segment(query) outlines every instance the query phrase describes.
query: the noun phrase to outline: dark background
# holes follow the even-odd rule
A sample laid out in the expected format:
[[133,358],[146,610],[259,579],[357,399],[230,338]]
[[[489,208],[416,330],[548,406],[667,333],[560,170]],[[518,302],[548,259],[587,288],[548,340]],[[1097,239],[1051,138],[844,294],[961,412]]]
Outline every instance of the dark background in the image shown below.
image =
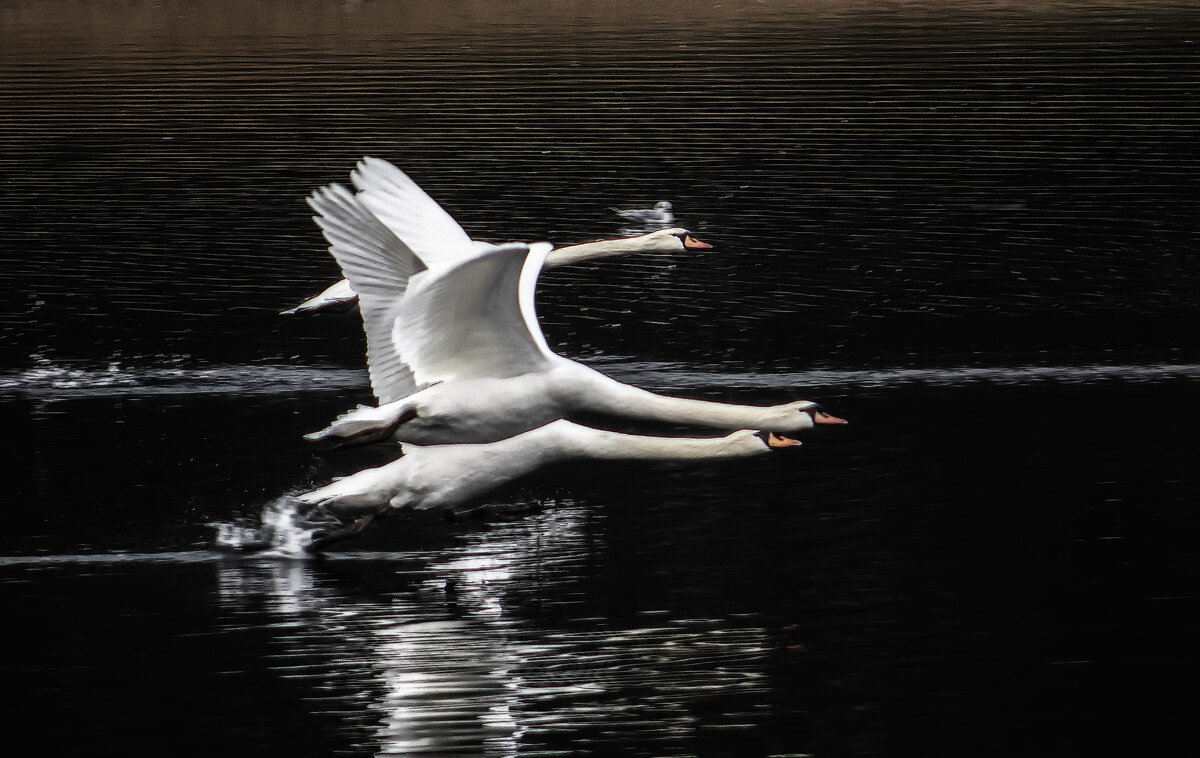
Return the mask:
[[[272,2],[24,2],[0,4],[0,409],[9,441],[0,563],[0,606],[15,640],[0,661],[11,700],[4,722],[21,751],[52,755],[414,755],[1118,755],[1165,749],[1191,732],[1200,555],[1195,547],[1197,380],[1197,22],[1192,6],[1165,2],[989,3],[774,2],[753,4]],[[320,455],[298,438],[369,396],[356,317],[286,318],[276,315],[338,278],[303,196],[347,174],[364,153],[401,165],[479,239],[575,242],[630,233],[608,209],[672,200],[680,223],[715,247],[709,254],[637,257],[548,272],[539,287],[538,312],[552,347],[622,380],[661,392],[751,404],[817,398],[852,425],[809,435],[796,455],[710,467],[580,464],[545,470],[494,497],[541,507],[515,522],[446,521],[428,512],[396,516],[348,550],[314,563],[232,556],[213,550],[213,522],[253,524],[266,503],[374,462],[370,454]]]

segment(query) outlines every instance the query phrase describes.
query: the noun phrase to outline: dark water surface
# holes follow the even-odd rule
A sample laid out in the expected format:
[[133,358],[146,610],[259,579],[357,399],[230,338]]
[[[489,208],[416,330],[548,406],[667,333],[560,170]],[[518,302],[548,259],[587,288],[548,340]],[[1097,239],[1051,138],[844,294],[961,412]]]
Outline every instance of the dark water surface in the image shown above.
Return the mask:
[[[45,2],[0,3],[0,413],[9,442],[0,565],[6,741],[14,755],[374,755],[1069,756],[1161,753],[1194,731],[1200,568],[1195,465],[1200,449],[1197,180],[1200,18],[1193,3],[817,2],[723,3]],[[619,379],[658,391],[751,404],[818,398],[852,426],[810,435],[796,455],[718,465],[576,464],[542,471],[493,497],[538,508],[509,522],[404,514],[320,562],[233,555],[216,550],[213,523],[253,524],[269,502],[380,460],[380,452],[318,454],[299,438],[369,396],[355,316],[298,319],[277,315],[338,276],[302,198],[319,184],[341,180],[364,153],[402,165],[478,238],[580,241],[626,234],[608,209],[672,200],[680,223],[716,247],[689,257],[648,256],[548,272],[539,287],[539,312],[551,346]]]

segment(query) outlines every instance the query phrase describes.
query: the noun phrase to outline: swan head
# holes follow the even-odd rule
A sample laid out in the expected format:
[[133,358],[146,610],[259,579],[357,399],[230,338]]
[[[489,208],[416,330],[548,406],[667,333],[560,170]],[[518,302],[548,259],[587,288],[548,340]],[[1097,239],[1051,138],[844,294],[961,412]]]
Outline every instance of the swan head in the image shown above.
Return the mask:
[[811,401],[800,401],[799,406],[799,410],[810,417],[814,425],[846,425],[848,422],[827,412],[823,407],[816,403]]
[[784,409],[785,417],[784,422],[777,427],[778,431],[785,432],[799,431],[811,428],[818,425],[827,425],[836,426],[848,424],[846,420],[832,415],[821,406],[814,402],[805,400],[779,406]]
[[803,444],[799,441],[778,433],[769,431],[758,431],[753,434],[765,444],[768,450],[773,450],[796,447]]
[[654,209],[661,211],[672,211],[673,207],[671,202],[667,201],[662,201],[655,204]]
[[686,229],[677,227],[659,229],[651,233],[574,245],[556,249],[548,256],[544,265],[549,268],[611,257],[642,253],[675,253],[711,249],[712,245],[698,240]]
[[689,230],[679,227],[673,227],[656,231],[637,238],[643,240],[645,246],[649,251],[662,252],[678,252],[692,250],[702,250],[711,249],[712,245],[702,241],[693,236]]

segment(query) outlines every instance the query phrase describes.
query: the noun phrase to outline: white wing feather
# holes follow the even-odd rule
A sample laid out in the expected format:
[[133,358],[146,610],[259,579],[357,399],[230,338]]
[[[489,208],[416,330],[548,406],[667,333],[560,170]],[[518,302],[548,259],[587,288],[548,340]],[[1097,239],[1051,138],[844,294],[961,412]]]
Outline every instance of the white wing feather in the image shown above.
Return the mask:
[[544,369],[558,358],[549,349],[537,321],[534,305],[534,288],[545,258],[553,247],[545,242],[529,245],[514,243],[475,252],[473,256],[448,268],[431,271],[414,280],[400,308],[392,336],[402,360],[412,369],[416,381],[422,385],[442,381],[482,378],[506,378]]
[[314,192],[307,201],[318,214],[314,219],[322,229],[330,245],[330,250],[359,299],[368,344],[368,366],[373,392],[382,404],[407,396],[417,388],[411,371],[401,358],[392,339],[393,327],[411,277],[425,269],[423,261],[365,208],[342,186],[332,185]]
[[321,311],[347,309],[357,303],[357,295],[352,289],[348,281],[344,279],[327,288],[319,294],[292,308],[280,312],[282,316]]
[[364,206],[371,212],[398,237],[430,268],[438,268],[471,257],[480,247],[446,211],[402,171],[386,161],[368,156],[363,158],[351,174],[352,182],[358,191],[357,196]]

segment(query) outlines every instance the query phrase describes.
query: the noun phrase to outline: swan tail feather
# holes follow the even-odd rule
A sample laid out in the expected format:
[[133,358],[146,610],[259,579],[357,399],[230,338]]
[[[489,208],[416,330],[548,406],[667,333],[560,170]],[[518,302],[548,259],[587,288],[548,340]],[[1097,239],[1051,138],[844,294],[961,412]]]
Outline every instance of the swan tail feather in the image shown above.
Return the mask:
[[355,409],[343,414],[322,430],[304,435],[306,440],[329,444],[335,447],[368,444],[386,441],[391,438],[398,428],[418,416],[414,408],[394,408],[382,407],[378,408],[360,405]]
[[[373,508],[387,503],[387,499],[371,491],[368,483],[356,475],[338,479],[325,486],[297,496],[298,500],[307,505],[343,511],[349,511]],[[375,473],[369,469],[358,474]]]
[[390,501],[396,489],[404,479],[403,466],[398,469],[396,465],[403,457],[381,467],[365,469],[349,476],[337,479],[324,486],[297,496],[298,500],[306,505],[334,510],[343,514],[358,512],[365,510],[382,511],[390,508]]

